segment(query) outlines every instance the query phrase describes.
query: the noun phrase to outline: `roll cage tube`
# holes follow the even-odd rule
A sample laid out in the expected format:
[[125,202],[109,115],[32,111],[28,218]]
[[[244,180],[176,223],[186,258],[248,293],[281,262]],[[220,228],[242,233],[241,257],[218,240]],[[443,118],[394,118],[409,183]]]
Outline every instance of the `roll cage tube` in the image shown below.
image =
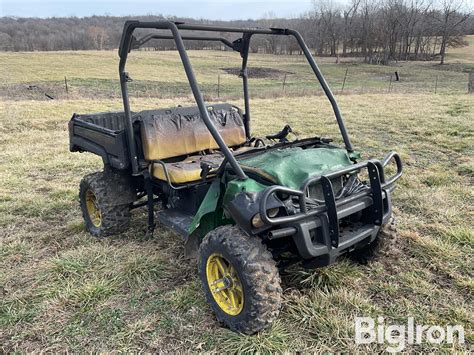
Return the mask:
[[[347,151],[353,152],[352,146],[336,101],[330,89],[302,37],[296,30],[272,28],[269,29],[221,27],[190,25],[168,21],[147,22],[133,21],[126,21],[121,39],[119,50],[120,61],[119,66],[119,71],[126,122],[127,139],[133,175],[139,175],[139,168],[136,144],[133,130],[127,83],[130,79],[125,71],[125,66],[129,52],[132,48],[137,48],[152,39],[173,39],[176,45],[195,99],[204,122],[229,163],[240,179],[245,179],[246,175],[225,143],[214,125],[211,121],[184,45],[183,40],[200,40],[219,41],[240,53],[242,58],[241,76],[243,80],[243,86],[245,106],[245,125],[247,137],[250,138],[250,126],[247,62],[250,39],[253,34],[278,35],[291,35],[296,39],[332,106]],[[243,37],[232,43],[221,37],[191,36],[181,36],[178,30],[193,30],[215,32],[243,33]],[[163,29],[171,31],[172,36],[156,35],[148,35],[137,41],[132,35],[136,28]]]
[[[131,45],[131,49],[138,49],[146,43],[154,39],[166,39],[170,40],[174,39],[173,36],[167,35],[162,35],[150,34],[152,35],[147,35],[142,38],[138,40],[132,40]],[[233,44],[225,38],[221,37],[199,36],[180,36],[184,40],[191,40],[214,41],[219,41],[233,50]]]
[[[242,38],[237,40],[233,43],[222,37],[198,36],[180,36],[184,40],[197,40],[221,42],[232,50],[239,52],[242,58],[242,64],[240,74],[243,80],[244,103],[245,107],[244,118],[245,131],[247,139],[251,139],[250,128],[250,107],[249,102],[248,79],[247,65],[250,41],[251,34],[246,33]],[[154,39],[173,39],[173,37],[169,35],[159,35],[149,34],[137,40],[132,39],[131,45],[131,49],[138,49],[146,43]]]
[[132,165],[132,174],[138,174],[138,156],[137,158],[135,139],[132,124],[131,114],[127,86],[128,76],[125,70],[125,65],[127,57],[131,47],[132,33],[137,28],[146,28],[169,29],[171,32],[181,58],[185,71],[202,118],[205,124],[234,171],[240,179],[245,179],[246,176],[242,169],[212,122],[210,118],[190,62],[182,39],[176,24],[168,21],[161,22],[151,22],[127,21],[124,26],[124,30],[120,45],[119,53],[120,57],[119,70],[125,114],[126,116],[127,135]]

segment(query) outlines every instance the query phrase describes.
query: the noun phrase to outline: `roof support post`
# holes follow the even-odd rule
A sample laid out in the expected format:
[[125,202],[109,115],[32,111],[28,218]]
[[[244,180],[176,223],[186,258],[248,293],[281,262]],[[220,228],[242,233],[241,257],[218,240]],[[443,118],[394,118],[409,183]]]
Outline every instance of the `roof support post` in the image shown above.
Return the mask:
[[202,94],[200,90],[182,39],[178,29],[175,23],[169,22],[168,24],[173,36],[179,53],[192,91],[200,112],[202,118],[219,147],[227,160],[236,174],[241,179],[245,179],[247,177],[233,155],[214,125],[209,116]]
[[247,66],[249,50],[250,41],[252,34],[250,33],[244,33],[242,39],[242,45],[239,51],[242,58],[242,65],[240,75],[243,81],[243,90],[245,111],[244,116],[244,123],[247,140],[251,138],[250,115],[250,108],[248,82],[248,73]]
[[299,32],[295,30],[288,29],[287,32],[288,34],[294,36],[304,53],[306,58],[314,72],[322,88],[329,100],[332,106],[346,149],[349,153],[353,151],[353,147],[349,137],[341,114],[338,105],[334,96],[326,81],[313,57],[310,51]]

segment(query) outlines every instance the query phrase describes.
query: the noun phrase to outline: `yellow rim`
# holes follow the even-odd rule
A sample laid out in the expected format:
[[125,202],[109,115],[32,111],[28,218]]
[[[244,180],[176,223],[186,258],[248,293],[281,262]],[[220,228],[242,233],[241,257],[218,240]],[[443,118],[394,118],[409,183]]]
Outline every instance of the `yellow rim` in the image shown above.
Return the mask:
[[88,214],[91,221],[94,226],[98,228],[100,227],[102,222],[102,218],[99,206],[98,205],[97,200],[95,195],[91,190],[87,190],[86,193],[86,205]]
[[233,265],[220,254],[213,253],[207,260],[206,271],[207,281],[213,297],[220,308],[226,313],[233,316],[237,315],[242,311],[244,304],[244,296],[242,284]]

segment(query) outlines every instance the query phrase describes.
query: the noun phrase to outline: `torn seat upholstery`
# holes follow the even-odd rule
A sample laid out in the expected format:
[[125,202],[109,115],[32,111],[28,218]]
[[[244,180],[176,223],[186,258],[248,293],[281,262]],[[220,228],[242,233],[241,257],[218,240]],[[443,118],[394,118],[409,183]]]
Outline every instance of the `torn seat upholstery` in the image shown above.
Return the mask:
[[[144,158],[149,161],[160,160],[164,162],[171,183],[180,184],[199,180],[201,172],[201,162],[205,162],[213,166],[219,166],[225,156],[220,152],[204,155],[199,153],[213,151],[219,148],[204,122],[197,107],[191,107],[185,108],[180,107],[172,109],[150,110],[138,113],[135,119],[140,121],[140,127]],[[245,130],[242,117],[238,108],[229,104],[221,104],[208,107],[209,116],[228,147],[238,147],[246,142]],[[162,165],[155,163],[152,169],[153,176],[161,180],[166,180],[166,176]]]

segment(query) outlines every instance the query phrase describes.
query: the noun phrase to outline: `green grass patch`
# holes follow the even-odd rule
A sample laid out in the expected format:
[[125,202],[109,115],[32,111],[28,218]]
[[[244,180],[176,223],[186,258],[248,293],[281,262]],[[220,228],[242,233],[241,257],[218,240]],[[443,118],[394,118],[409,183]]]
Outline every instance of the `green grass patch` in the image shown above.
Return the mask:
[[[447,114],[454,117],[459,116],[465,113],[469,112],[469,106],[465,105],[461,103],[457,103],[455,104],[447,110]],[[457,133],[455,134],[450,133],[450,135],[457,135]]]

